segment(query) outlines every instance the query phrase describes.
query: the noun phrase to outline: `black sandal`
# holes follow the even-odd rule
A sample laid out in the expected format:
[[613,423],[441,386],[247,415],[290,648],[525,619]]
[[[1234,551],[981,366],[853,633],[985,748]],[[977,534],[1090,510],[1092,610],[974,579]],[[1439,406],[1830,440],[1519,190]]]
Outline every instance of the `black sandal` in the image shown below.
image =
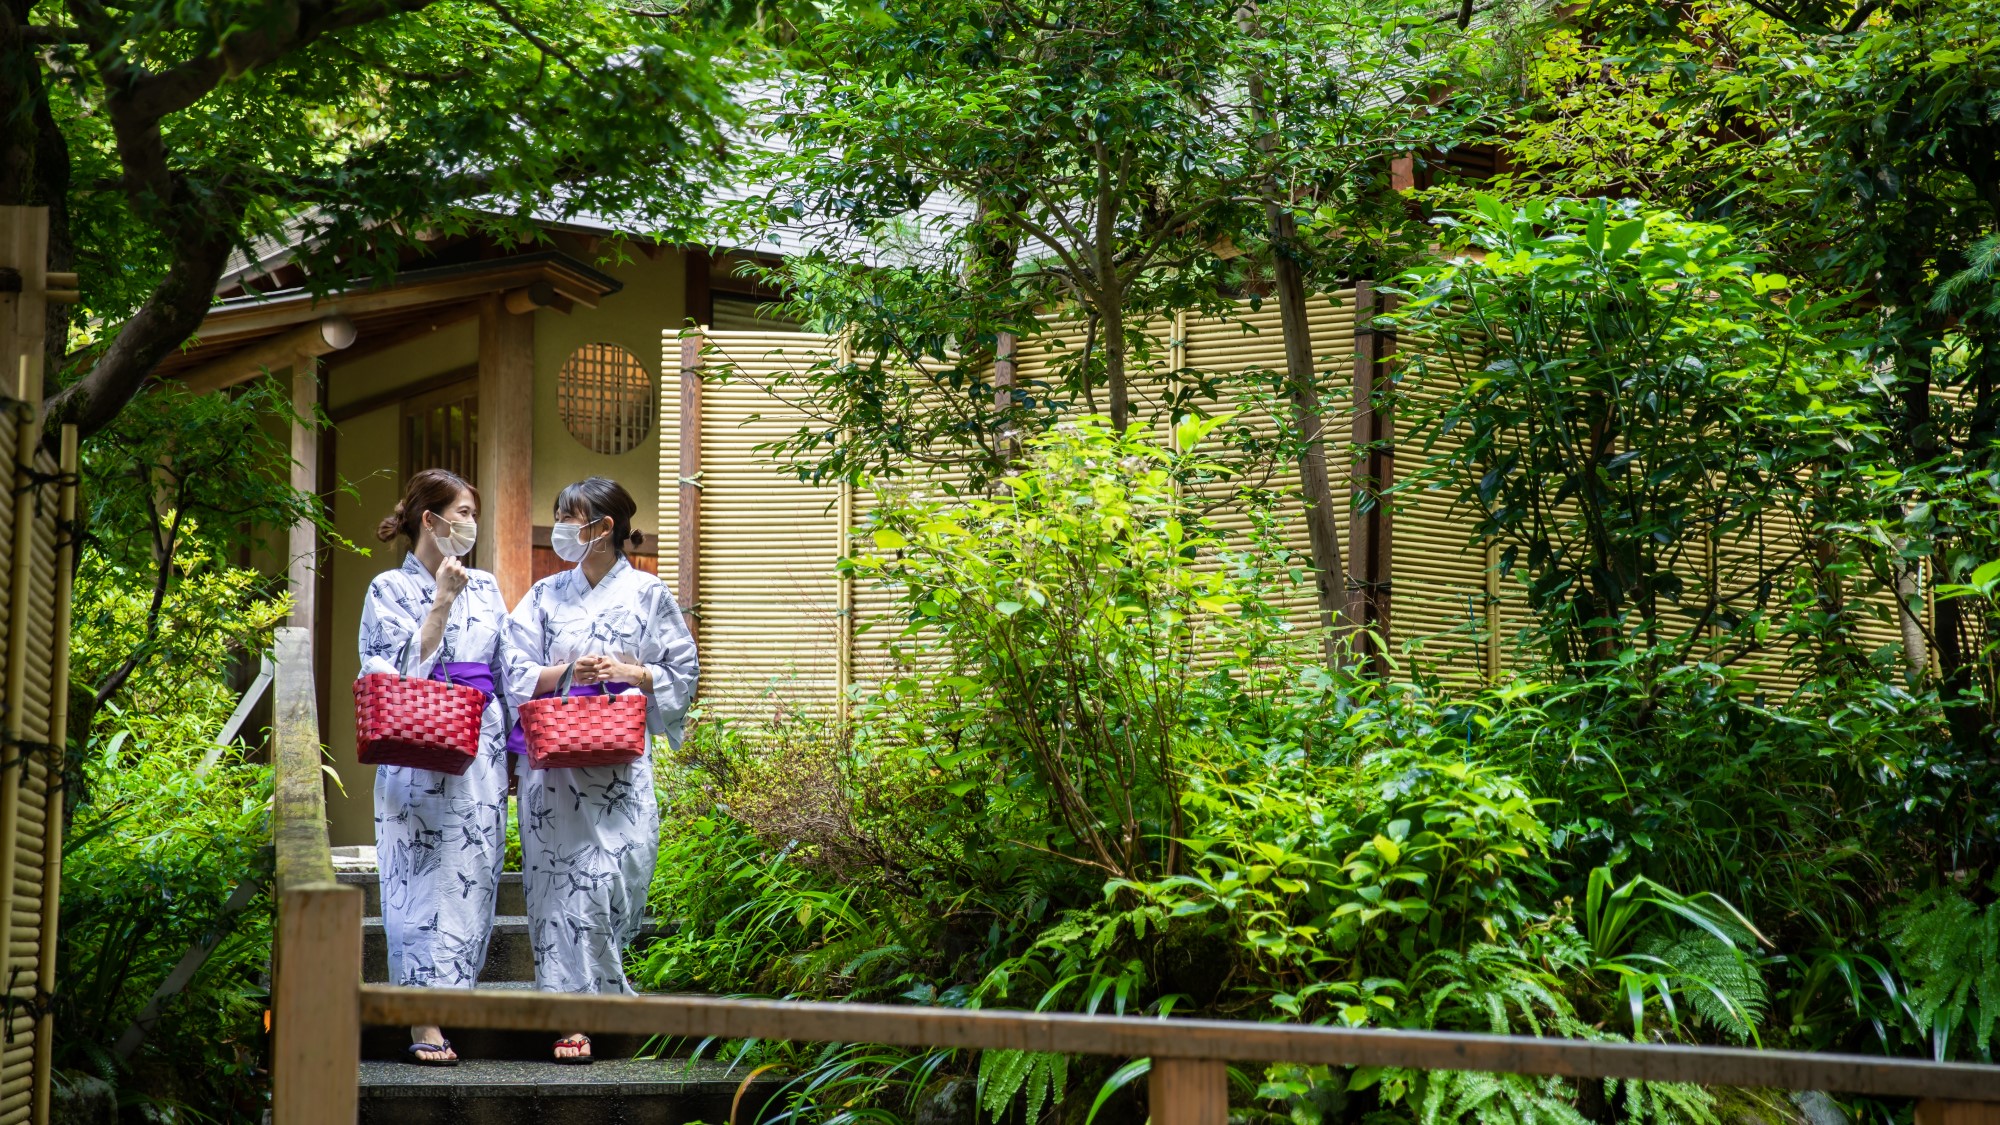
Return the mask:
[[[559,1039],[555,1044],[555,1049],[570,1048],[581,1048],[588,1053],[591,1047],[589,1036],[577,1035]],[[594,1062],[594,1054],[586,1053],[578,1056],[568,1057],[554,1056],[552,1062],[564,1065],[588,1065]]]
[[442,1057],[444,1053],[453,1050],[448,1039],[438,1043],[411,1043],[406,1048],[404,1061],[413,1065],[432,1067],[456,1067],[460,1061],[457,1057],[448,1058]]

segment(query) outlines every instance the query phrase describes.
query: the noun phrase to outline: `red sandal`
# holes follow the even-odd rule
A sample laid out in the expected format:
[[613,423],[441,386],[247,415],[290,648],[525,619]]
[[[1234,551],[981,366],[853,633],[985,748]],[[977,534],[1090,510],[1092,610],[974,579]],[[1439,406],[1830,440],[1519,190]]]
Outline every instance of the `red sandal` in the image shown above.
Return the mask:
[[[576,1035],[559,1039],[554,1046],[556,1050],[567,1048],[574,1049],[580,1048],[587,1053],[591,1047],[591,1041],[586,1035]],[[570,1057],[554,1056],[553,1061],[558,1064],[569,1065],[587,1065],[594,1062],[594,1056],[589,1053]]]

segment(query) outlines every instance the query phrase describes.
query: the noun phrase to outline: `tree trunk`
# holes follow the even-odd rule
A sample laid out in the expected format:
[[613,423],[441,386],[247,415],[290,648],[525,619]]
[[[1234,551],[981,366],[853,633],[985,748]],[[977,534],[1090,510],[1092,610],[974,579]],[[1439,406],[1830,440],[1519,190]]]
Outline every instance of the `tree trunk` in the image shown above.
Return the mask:
[[1114,429],[1122,435],[1129,423],[1129,404],[1125,362],[1126,348],[1123,301],[1125,295],[1117,264],[1116,223],[1120,203],[1111,179],[1108,153],[1100,149],[1094,233],[1096,243],[1092,260],[1096,274],[1094,292],[1097,316],[1104,334],[1106,380],[1110,419]]
[[[1984,709],[1977,704],[1973,665],[1967,656],[1963,599],[1939,599],[1934,606],[1934,640],[1940,675],[1940,693],[1953,743],[1961,756],[1980,752],[1986,725]],[[1916,465],[1932,465],[1943,453],[1931,407],[1931,384],[1930,341],[1938,337],[1933,325],[1926,322],[1915,327],[1921,338],[1913,349],[1907,347],[1897,359],[1902,385],[1902,419],[1904,446],[1912,452]],[[1941,528],[1940,540],[1949,537],[1951,529]],[[1941,557],[1944,551],[1933,551],[1933,557]]]
[[1099,291],[1104,294],[1100,302],[1100,315],[1103,326],[1107,394],[1111,421],[1114,430],[1122,434],[1130,423],[1129,398],[1126,375],[1126,345],[1121,294],[1115,280]]
[[[982,308],[991,308],[990,298],[994,290],[1010,283],[1019,250],[1019,230],[1004,217],[1026,205],[1025,196],[1008,201],[982,195],[978,200],[973,249],[961,280]],[[989,349],[981,332],[962,359],[976,370],[981,361],[990,362],[992,370],[992,396],[994,407],[989,438],[982,446],[990,478],[998,479],[1018,454],[1019,440],[1014,424],[1014,338],[1011,332],[996,331]]]
[[[1327,472],[1323,414],[1317,386],[1316,358],[1312,347],[1306,285],[1298,253],[1296,221],[1289,208],[1290,200],[1275,175],[1265,185],[1265,210],[1270,239],[1272,267],[1280,312],[1288,386],[1299,443],[1296,458],[1315,579],[1321,629],[1325,632],[1324,655],[1330,670],[1337,663],[1337,633],[1345,630],[1346,575],[1339,538],[1340,522]],[[1260,73],[1251,73],[1248,92],[1253,123],[1269,123],[1265,81]],[[1277,151],[1278,138],[1267,130],[1258,137],[1257,148],[1267,160]],[[1245,31],[1255,35],[1254,9],[1245,9]]]
[[1297,227],[1288,209],[1273,197],[1265,202],[1272,238],[1272,261],[1281,318],[1287,375],[1298,445],[1296,458],[1315,579],[1321,627],[1326,633],[1323,652],[1330,669],[1337,661],[1337,633],[1346,628],[1344,611],[1347,583],[1339,536],[1339,513],[1329,481],[1322,406],[1316,383],[1316,360],[1313,351],[1303,271],[1293,251]]

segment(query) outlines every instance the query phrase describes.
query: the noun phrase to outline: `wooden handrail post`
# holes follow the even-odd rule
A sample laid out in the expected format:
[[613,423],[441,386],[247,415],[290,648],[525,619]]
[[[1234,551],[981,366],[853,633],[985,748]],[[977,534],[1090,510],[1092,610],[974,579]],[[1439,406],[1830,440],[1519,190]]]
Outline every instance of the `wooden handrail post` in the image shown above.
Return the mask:
[[353,1125],[357,1118],[360,1032],[359,987],[362,969],[362,891],[357,887],[328,883],[289,888],[280,893],[278,937],[274,964],[272,1066],[273,1125]]
[[1228,1118],[1228,1085],[1226,1064],[1222,1060],[1204,1059],[1154,1058],[1149,1077],[1149,1111],[1152,1125],[1226,1125]]
[[338,884],[331,864],[323,786],[323,748],[319,736],[309,628],[278,628],[274,653],[273,820],[279,916],[273,963],[272,1125],[354,1125],[358,1108],[363,896],[360,888]]
[[2000,1102],[1978,1102],[1923,1099],[1917,1106],[1915,1117],[1916,1125],[2000,1125]]

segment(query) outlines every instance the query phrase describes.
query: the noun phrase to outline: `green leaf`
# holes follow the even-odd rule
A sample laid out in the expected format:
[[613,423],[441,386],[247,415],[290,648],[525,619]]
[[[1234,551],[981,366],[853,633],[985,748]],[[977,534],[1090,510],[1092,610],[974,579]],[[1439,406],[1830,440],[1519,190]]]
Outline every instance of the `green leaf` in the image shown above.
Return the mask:
[[1099,1111],[1116,1092],[1150,1072],[1150,1059],[1142,1057],[1127,1063],[1108,1077],[1100,1087],[1083,1124],[1092,1125]]
[[1639,242],[1645,233],[1646,227],[1644,220],[1635,219],[1618,225],[1612,228],[1609,235],[1609,257],[1623,257]]

